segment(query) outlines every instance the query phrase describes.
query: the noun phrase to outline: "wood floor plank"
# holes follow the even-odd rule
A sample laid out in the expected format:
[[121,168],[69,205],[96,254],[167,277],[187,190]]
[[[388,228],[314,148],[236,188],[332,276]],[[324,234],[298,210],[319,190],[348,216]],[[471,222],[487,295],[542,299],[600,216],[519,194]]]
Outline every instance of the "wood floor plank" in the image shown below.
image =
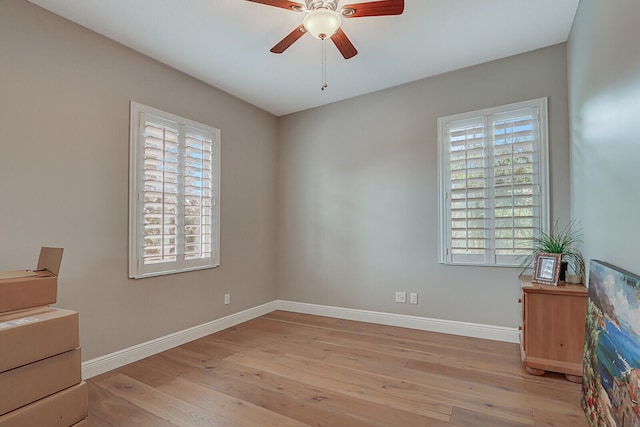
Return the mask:
[[157,389],[184,401],[188,401],[210,413],[218,414],[230,420],[230,425],[239,426],[289,427],[305,427],[305,424],[275,412],[270,411],[246,401],[236,398],[201,385],[178,377],[168,384]]
[[482,412],[478,412],[456,407],[455,407],[452,415],[450,424],[453,426],[466,427],[472,426],[477,427],[523,427],[532,426],[534,423],[521,423],[508,420]]
[[[508,347],[504,347],[504,343],[495,343],[501,351],[488,353],[477,344],[461,352],[459,347],[430,341],[425,338],[434,334],[421,331],[412,331],[412,340],[399,337],[392,337],[388,335],[358,334],[346,331],[332,330],[325,327],[320,330],[315,329],[312,336],[306,336],[306,345],[312,345],[316,343],[333,347],[342,346],[351,349],[355,348],[365,351],[371,349],[394,356],[420,361],[444,363],[471,369],[489,369],[497,364],[501,367],[499,374],[518,374],[522,373],[521,364],[518,358],[519,349],[512,344]],[[253,337],[254,341],[273,342],[268,335],[278,329],[267,324],[261,319],[254,319],[255,325],[260,327],[261,337]],[[290,333],[279,335],[278,342],[279,348],[286,350],[286,345],[300,343],[295,341],[296,337]],[[229,341],[237,341],[248,334],[255,334],[256,330],[245,331],[238,329]],[[328,354],[334,350],[325,347],[322,354]],[[318,356],[309,356],[314,359]],[[419,333],[426,335],[420,337]],[[456,337],[465,340],[469,339]]]
[[268,409],[276,409],[293,418],[315,425],[328,425],[356,427],[361,426],[381,426],[398,425],[402,426],[423,425],[439,425],[435,419],[417,415],[413,413],[371,403],[366,400],[339,393],[331,389],[292,380],[266,372],[225,361],[205,374],[195,371],[185,375],[189,379],[249,401]]
[[397,379],[409,381],[419,385],[430,386],[437,385],[443,390],[451,390],[453,394],[464,384],[475,384],[479,395],[488,395],[497,396],[497,393],[507,395],[511,393],[518,395],[523,388],[529,390],[539,392],[540,398],[564,401],[567,397],[567,391],[579,392],[580,385],[574,384],[562,379],[560,381],[547,379],[550,383],[548,387],[543,381],[538,382],[534,380],[530,382],[530,376],[523,371],[519,376],[504,377],[486,369],[471,369],[463,367],[452,367],[445,364],[421,364],[417,369],[410,361],[404,366],[395,366],[386,355],[379,355],[372,351],[365,353],[354,351],[352,355],[335,352],[329,357],[325,359],[325,363],[330,363],[346,368],[357,369],[374,374],[391,376]]
[[122,374],[118,374],[103,380],[99,380],[98,384],[115,395],[128,400],[134,404],[150,412],[179,426],[199,426],[203,427],[219,425],[233,425],[231,421],[222,414],[209,412],[188,401],[184,401],[164,393],[156,389]]
[[541,377],[531,376],[522,368],[518,346],[511,344],[281,311],[277,311],[90,379],[90,415],[96,426],[145,425],[304,426],[348,427],[419,426],[540,426],[585,427],[587,423],[580,406],[580,385],[568,382],[560,375],[549,373]]
[[228,360],[240,365],[262,370],[290,379],[307,383],[314,383],[321,387],[335,390],[341,393],[393,408],[411,412],[435,419],[448,421],[452,408],[436,399],[434,390],[434,399],[416,400],[419,393],[411,393],[414,385],[391,379],[386,380],[376,377],[370,378],[356,371],[324,366],[316,362],[310,361],[301,362],[291,358],[286,359],[279,357],[267,358],[260,355],[243,353],[230,356]]
[[313,328],[321,328],[333,331],[353,332],[360,335],[420,342],[426,341],[442,346],[447,346],[459,350],[463,349],[469,351],[481,351],[491,354],[501,354],[514,348],[511,343],[493,341],[470,337],[464,337],[406,328],[391,327],[383,325],[318,316],[312,316],[304,314],[282,311],[275,311],[260,318],[303,325]]
[[362,335],[358,336],[351,333],[339,332],[332,332],[327,335],[327,341],[337,345],[342,345],[347,347],[364,349],[371,348],[390,355],[420,361],[428,361],[449,364],[453,366],[462,366],[472,369],[489,369],[497,364],[501,365],[501,370],[504,374],[512,372],[520,372],[520,363],[514,362],[514,355],[518,355],[516,346],[511,347],[509,351],[490,355],[483,351],[473,350],[460,351],[461,349],[426,341],[410,341],[385,337]]
[[[337,366],[360,370],[372,375],[381,375],[401,381],[412,385],[410,393],[418,392],[432,395],[431,399],[439,401],[443,404],[454,406],[461,405],[468,409],[483,411],[490,405],[490,411],[511,420],[521,422],[531,418],[530,405],[529,401],[520,399],[517,388],[510,384],[503,387],[495,387],[488,385],[481,381],[477,382],[445,375],[440,372],[419,372],[401,368],[389,368],[381,363],[364,363],[358,359],[352,359],[343,356],[327,359],[327,363],[333,363]],[[461,387],[465,387],[465,401],[461,404],[459,395]],[[484,373],[484,377],[491,376]]]
[[114,394],[100,386],[96,384],[95,378],[87,382],[88,386],[89,404],[89,413],[91,425],[105,425],[119,426],[132,425],[144,427],[175,427],[175,425],[164,419],[134,404],[130,401]]
[[586,427],[588,423],[583,413],[577,414],[569,408],[567,411],[561,412],[555,410],[551,411],[547,409],[542,409],[534,408],[533,411],[534,427]]
[[163,356],[156,355],[149,358],[141,360],[117,369],[117,372],[129,377],[143,382],[148,386],[156,388],[169,383],[178,377],[184,374],[186,368],[174,365],[170,365],[167,370],[163,365]]
[[[130,369],[125,367],[118,370],[146,384],[162,388],[161,384],[157,382],[160,372],[181,371],[181,378],[198,383],[270,410],[277,411],[288,417],[313,425],[324,426],[348,426],[353,427],[403,425],[426,425],[439,426],[437,420],[379,405],[311,385],[290,380],[261,371],[255,370],[225,361],[217,364],[211,369],[200,361],[205,359],[188,350],[186,354],[184,350],[179,353],[171,351],[132,364]],[[189,356],[181,359],[180,354]]]
[[[392,389],[393,385],[376,385],[372,388],[367,386],[358,387],[353,380],[348,380],[353,372],[337,372],[337,377],[346,379],[331,379],[332,374],[319,377],[314,374],[310,377],[303,375],[308,369],[291,359],[285,362],[281,362],[283,354],[255,348],[242,348],[236,343],[226,340],[216,341],[209,339],[206,348],[213,353],[220,353],[220,347],[237,347],[237,353],[227,357],[225,360],[239,363],[233,358],[239,354],[245,355],[252,354],[258,362],[258,367],[241,362],[240,365],[246,368],[254,368],[277,375],[287,379],[294,380],[339,392],[347,396],[351,396],[369,402],[378,403],[388,401],[392,393],[384,388]],[[388,404],[387,407],[395,410],[404,411],[434,420],[448,420],[451,412],[451,406],[433,402],[424,402],[418,406],[414,404],[403,395]],[[183,360],[196,366],[201,366],[200,359],[197,355],[191,354]],[[292,367],[300,378],[293,378],[281,375],[277,372],[290,373]],[[165,352],[165,357],[175,357],[176,349]],[[273,362],[272,370],[280,367],[280,371],[270,371],[262,366],[269,366],[269,362]],[[282,367],[281,363],[291,364]],[[264,361],[268,365],[260,365]]]
[[103,420],[94,414],[90,413],[87,418],[88,425],[92,427],[113,427],[113,425]]

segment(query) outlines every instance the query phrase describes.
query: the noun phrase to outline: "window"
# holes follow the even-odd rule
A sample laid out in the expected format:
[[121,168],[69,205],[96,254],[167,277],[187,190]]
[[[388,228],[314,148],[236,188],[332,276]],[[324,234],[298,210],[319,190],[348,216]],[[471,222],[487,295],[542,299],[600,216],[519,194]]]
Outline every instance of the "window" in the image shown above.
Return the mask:
[[496,266],[519,266],[519,256],[530,253],[533,236],[540,227],[546,228],[548,221],[548,153],[547,130],[547,99],[533,100],[479,111],[438,118],[438,134],[440,193],[440,262],[447,264],[487,265]]
[[220,131],[212,127],[185,119],[132,101],[131,105],[129,256],[129,278],[139,278],[219,266],[219,207]]

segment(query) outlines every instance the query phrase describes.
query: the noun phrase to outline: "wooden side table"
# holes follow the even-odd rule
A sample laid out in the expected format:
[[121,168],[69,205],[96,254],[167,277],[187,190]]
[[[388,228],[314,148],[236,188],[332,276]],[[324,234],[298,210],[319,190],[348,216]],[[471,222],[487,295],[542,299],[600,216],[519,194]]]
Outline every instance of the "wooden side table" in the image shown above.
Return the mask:
[[531,375],[542,375],[547,371],[563,373],[569,381],[582,383],[582,372],[588,291],[582,284],[563,284],[555,286],[532,284],[530,276],[520,276],[522,295],[520,302],[522,306],[522,323],[520,330],[521,355],[524,367]]

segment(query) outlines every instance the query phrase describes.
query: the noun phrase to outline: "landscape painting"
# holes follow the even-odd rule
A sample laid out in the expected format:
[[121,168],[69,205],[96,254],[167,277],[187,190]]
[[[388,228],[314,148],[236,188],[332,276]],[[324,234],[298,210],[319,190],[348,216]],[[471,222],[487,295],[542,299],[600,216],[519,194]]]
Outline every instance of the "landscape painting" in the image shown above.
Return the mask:
[[640,426],[640,410],[638,404],[640,393],[640,277],[603,262],[594,260],[590,262],[589,275],[589,296],[586,325],[583,382],[582,405],[591,426],[631,427]]

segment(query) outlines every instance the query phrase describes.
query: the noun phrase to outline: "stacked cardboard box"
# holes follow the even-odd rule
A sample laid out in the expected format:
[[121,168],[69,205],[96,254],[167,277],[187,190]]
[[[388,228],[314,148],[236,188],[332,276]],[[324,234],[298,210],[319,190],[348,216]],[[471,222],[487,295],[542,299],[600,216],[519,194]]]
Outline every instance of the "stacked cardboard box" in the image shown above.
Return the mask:
[[42,248],[36,270],[23,270],[0,272],[0,313],[34,307],[44,306],[55,303],[57,299],[57,278],[61,263],[63,250],[59,248]]
[[54,248],[43,248],[36,272],[23,271],[0,273],[0,427],[35,426],[68,427],[85,423],[88,412],[88,396],[86,383],[82,382],[79,340],[79,328],[78,313],[74,311],[48,307],[47,304],[55,303],[57,291],[57,277],[63,250]]

